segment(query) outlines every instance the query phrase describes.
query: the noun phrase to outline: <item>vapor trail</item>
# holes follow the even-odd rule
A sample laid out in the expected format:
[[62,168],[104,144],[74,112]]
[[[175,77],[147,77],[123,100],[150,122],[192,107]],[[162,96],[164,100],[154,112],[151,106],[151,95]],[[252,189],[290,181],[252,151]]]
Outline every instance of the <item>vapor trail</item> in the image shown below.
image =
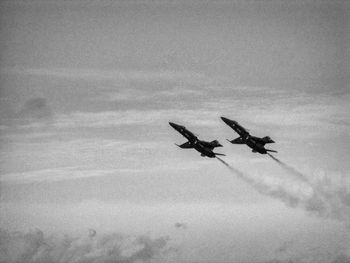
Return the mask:
[[283,168],[292,175],[305,182],[309,182],[309,181],[305,175],[298,171],[294,168],[288,165],[272,155],[268,153],[267,154]]

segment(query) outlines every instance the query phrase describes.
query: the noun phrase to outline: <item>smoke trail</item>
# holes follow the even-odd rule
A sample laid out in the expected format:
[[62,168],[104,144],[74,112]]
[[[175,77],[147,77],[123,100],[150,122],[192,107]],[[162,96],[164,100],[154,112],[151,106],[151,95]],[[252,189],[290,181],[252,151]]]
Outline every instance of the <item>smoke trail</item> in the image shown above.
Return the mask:
[[307,211],[312,211],[326,217],[335,218],[339,220],[350,222],[350,181],[347,176],[339,176],[333,173],[332,176],[319,174],[314,178],[307,178],[307,176],[288,165],[272,155],[268,154],[271,158],[275,161],[285,170],[291,175],[300,180],[306,183],[312,189],[314,200],[309,200],[305,203]]
[[[234,168],[223,160],[217,157],[217,159],[227,167],[237,176],[253,187],[257,191],[262,194],[274,198],[278,199],[290,207],[301,207],[307,211],[322,217],[331,218],[350,223],[350,177],[343,175],[340,176],[334,173],[330,176],[325,174],[322,177],[319,173],[313,180],[307,180],[304,175],[292,168],[279,161],[278,159],[271,156],[271,158],[286,168],[295,178],[288,178],[288,179],[279,177],[275,178],[270,176],[250,176]],[[296,175],[298,180],[295,179]]]
[[252,181],[249,177],[248,178],[245,174],[229,165],[229,164],[220,158],[216,156],[217,159],[227,167],[229,168],[229,170],[233,172],[239,177],[245,181],[249,183],[254,183],[253,180]]
[[230,171],[250,185],[257,191],[262,194],[279,200],[291,207],[301,207],[307,211],[317,215],[321,217],[338,219],[338,220],[350,222],[350,213],[349,206],[345,204],[345,199],[348,200],[345,196],[350,198],[350,192],[343,188],[337,189],[323,189],[315,183],[308,183],[298,180],[287,180],[279,178],[274,178],[270,176],[250,176],[234,168],[220,158],[216,157],[219,161],[229,168]]
[[294,168],[288,165],[280,160],[274,156],[268,153],[267,153],[272,159],[278,163],[278,164],[292,175],[301,180],[305,182],[309,182],[309,181],[305,175],[298,171]]
[[240,171],[239,170],[234,168],[227,163],[223,160],[218,157],[216,157],[219,161],[225,165],[232,172],[241,179],[252,186],[252,187],[260,193],[271,197],[279,199],[288,205],[294,207],[298,205],[301,201],[300,197],[296,194],[290,193],[284,188],[282,186],[278,185],[273,186],[266,182],[264,182],[262,178],[257,178],[251,177]]

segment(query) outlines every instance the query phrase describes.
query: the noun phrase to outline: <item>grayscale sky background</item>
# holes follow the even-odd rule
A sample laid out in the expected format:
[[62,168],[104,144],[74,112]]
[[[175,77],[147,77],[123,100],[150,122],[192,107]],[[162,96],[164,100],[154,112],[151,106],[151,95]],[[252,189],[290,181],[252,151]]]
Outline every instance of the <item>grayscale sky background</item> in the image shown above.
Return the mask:
[[[350,144],[350,42],[350,3],[346,1],[111,1],[18,1],[0,1],[0,158],[1,180],[0,227],[8,233],[38,228],[46,235],[57,233],[75,236],[85,235],[88,229],[95,229],[98,235],[113,233],[166,238],[170,253],[160,262],[258,262],[350,262]],[[264,194],[239,178],[215,159],[203,158],[196,151],[179,149],[173,143],[182,143],[186,140],[168,125],[169,121],[182,124],[205,140],[217,139],[225,146],[217,150],[226,154],[225,161],[268,189]],[[300,182],[267,156],[252,153],[248,147],[229,144],[225,139],[234,139],[238,135],[220,120],[220,115],[236,120],[257,136],[268,135],[277,142],[268,147],[278,151],[277,157],[307,176],[309,183]],[[301,199],[297,202],[289,202],[275,191],[289,193]],[[320,193],[326,205],[322,207],[311,198],[315,192]]]

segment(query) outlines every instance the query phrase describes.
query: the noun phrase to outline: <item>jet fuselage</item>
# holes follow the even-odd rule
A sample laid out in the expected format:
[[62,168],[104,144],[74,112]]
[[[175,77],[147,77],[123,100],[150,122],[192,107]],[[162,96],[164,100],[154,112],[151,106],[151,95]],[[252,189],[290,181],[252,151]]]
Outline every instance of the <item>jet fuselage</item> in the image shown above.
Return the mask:
[[229,141],[233,144],[245,144],[252,149],[253,152],[257,152],[261,154],[266,154],[268,150],[269,151],[275,152],[275,151],[264,148],[265,143],[274,143],[274,142],[270,137],[266,136],[262,138],[251,136],[247,130],[236,122],[236,121],[228,119],[224,117],[220,118],[230,127],[241,136],[231,141]]
[[215,140],[211,142],[202,141],[197,138],[193,133],[188,130],[183,126],[170,122],[169,123],[171,127],[172,127],[181,134],[189,141],[181,145],[177,145],[181,148],[193,148],[202,154],[200,155],[202,156],[206,156],[210,158],[215,158],[217,154],[212,151],[215,147],[222,147],[222,146],[219,142]]

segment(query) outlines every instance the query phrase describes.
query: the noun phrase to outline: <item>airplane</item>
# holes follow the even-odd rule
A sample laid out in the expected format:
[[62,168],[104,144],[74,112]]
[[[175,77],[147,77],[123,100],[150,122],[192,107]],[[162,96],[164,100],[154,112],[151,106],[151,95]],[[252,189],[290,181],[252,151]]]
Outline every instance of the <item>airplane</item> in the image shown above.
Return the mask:
[[189,149],[193,148],[199,152],[200,152],[202,157],[205,157],[214,158],[218,155],[225,156],[224,154],[212,152],[215,147],[222,147],[222,145],[216,140],[214,140],[210,142],[199,140],[196,135],[195,135],[183,126],[170,122],[169,123],[171,127],[172,127],[186,138],[188,141],[180,145],[176,144],[179,147],[185,149]]
[[223,117],[220,118],[230,127],[240,135],[241,136],[237,138],[232,140],[227,140],[233,144],[245,144],[252,149],[252,152],[257,152],[261,154],[267,154],[267,152],[278,152],[276,151],[264,148],[264,145],[268,143],[276,143],[268,136],[266,136],[262,138],[256,137],[249,134],[248,130],[245,129],[245,128],[238,124],[238,122]]

